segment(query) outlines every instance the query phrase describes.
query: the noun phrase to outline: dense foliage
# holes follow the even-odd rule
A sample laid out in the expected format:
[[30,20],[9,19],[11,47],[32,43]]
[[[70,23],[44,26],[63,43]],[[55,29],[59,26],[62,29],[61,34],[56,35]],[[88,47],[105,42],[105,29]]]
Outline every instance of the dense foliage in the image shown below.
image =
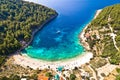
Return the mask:
[[37,30],[39,26],[43,24],[46,20],[50,19],[51,17],[56,15],[56,12],[55,11],[44,6],[32,3],[21,1],[23,0],[0,0],[0,55],[7,55],[13,53],[17,50],[21,48],[23,46],[22,42],[27,43],[29,41],[30,41],[32,33],[36,28]]
[[19,80],[23,79],[32,80],[37,80],[37,76],[38,78],[37,74],[36,74],[29,76],[21,76],[21,77],[17,75],[11,74],[13,75],[8,76],[10,77],[4,76],[3,75],[0,79],[1,80]]
[[117,76],[116,74],[116,80],[120,80],[120,68],[116,68],[116,70],[118,74]]
[[0,56],[0,66],[4,65],[2,64],[6,62],[5,61],[6,56]]
[[76,76],[77,75],[71,74],[70,76],[70,80],[75,80]]
[[[104,8],[100,14],[98,15],[96,19],[94,19],[88,27],[86,31],[87,32],[92,31],[91,36],[93,37],[89,39],[88,40],[88,44],[89,42],[92,51],[95,55],[99,56],[101,55],[103,57],[108,57],[110,58],[110,62],[114,64],[119,64],[120,62],[120,51],[117,50],[113,42],[112,35],[111,37],[112,33],[114,33],[116,35],[115,38],[116,44],[119,49],[120,49],[120,4],[118,4]],[[98,36],[100,37],[99,39],[94,36]],[[113,30],[113,32],[111,31],[110,26]]]

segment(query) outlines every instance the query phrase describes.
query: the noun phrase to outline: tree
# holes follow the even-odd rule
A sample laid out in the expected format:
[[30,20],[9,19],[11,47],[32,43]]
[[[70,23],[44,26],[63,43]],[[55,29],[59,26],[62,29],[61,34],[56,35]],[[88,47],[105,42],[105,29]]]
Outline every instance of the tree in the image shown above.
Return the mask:
[[48,72],[47,71],[46,76],[50,78],[53,77],[53,76],[51,72]]
[[37,28],[41,26],[40,25],[44,23],[46,20],[47,19],[51,18],[54,15],[56,15],[56,12],[53,10],[41,5],[33,3],[26,2],[21,0],[1,0],[0,3],[0,33],[0,55],[7,55],[13,53],[17,50],[21,48],[20,40],[21,41],[26,41],[26,43],[30,41],[32,34],[31,30],[32,31],[33,31],[37,29],[39,29]]
[[10,80],[10,79],[6,77],[2,77],[0,80]]
[[9,80],[21,80],[19,76],[17,75],[11,75]]
[[75,80],[76,76],[77,75],[71,74],[70,76],[70,80]]

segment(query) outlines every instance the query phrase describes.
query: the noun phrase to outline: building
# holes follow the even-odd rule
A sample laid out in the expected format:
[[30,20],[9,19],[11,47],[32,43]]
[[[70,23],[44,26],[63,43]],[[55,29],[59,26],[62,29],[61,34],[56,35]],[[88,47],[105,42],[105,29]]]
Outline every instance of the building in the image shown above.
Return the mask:
[[39,74],[41,75],[38,75],[38,80],[49,80],[49,77],[47,77],[43,75]]

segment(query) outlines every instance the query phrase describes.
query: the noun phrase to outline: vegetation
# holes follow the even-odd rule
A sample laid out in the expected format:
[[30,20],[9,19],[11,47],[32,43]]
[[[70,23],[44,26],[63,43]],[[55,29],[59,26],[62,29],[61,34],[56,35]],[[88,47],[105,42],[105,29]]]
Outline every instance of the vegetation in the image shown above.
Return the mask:
[[5,61],[6,56],[5,58],[5,56],[0,56],[0,66],[2,66]]
[[10,77],[6,77],[6,76],[0,78],[0,80],[21,80],[21,78],[24,78],[28,80],[37,80],[37,76],[35,74],[33,78],[33,76],[27,76],[21,77],[17,75],[11,75]]
[[107,62],[105,59],[99,57],[95,57],[94,59],[90,61],[92,67],[95,68],[99,68],[105,65]]
[[19,49],[23,46],[22,42],[27,43],[29,40],[30,42],[31,36],[33,31],[42,25],[45,21],[49,19],[53,16],[55,16],[56,12],[55,11],[44,6],[32,3],[27,2],[20,0],[0,0],[0,55],[7,55],[13,53]]
[[116,68],[116,70],[118,73],[117,77],[116,75],[116,80],[120,80],[120,68]]
[[51,72],[47,72],[45,75],[50,78],[53,77],[52,73]]
[[76,76],[77,75],[71,74],[70,76],[70,80],[75,80]]
[[[91,33],[90,34],[90,38],[87,39],[88,44],[89,43],[91,50],[94,54],[94,56],[110,57],[108,58],[110,58],[110,62],[113,64],[119,64],[120,62],[120,51],[117,50],[113,42],[113,40],[111,34],[112,33],[113,33],[117,36],[115,36],[116,45],[120,50],[120,14],[119,16],[120,12],[120,4],[115,4],[117,5],[110,6],[103,9],[101,13],[97,16],[97,18],[93,20],[86,30],[86,34],[87,33],[91,31],[93,32]],[[110,27],[112,28],[113,32],[111,31]],[[98,38],[95,36],[99,36],[99,38]]]
[[[5,63],[6,57],[8,55],[14,53],[18,50],[19,50],[29,42],[34,31],[40,28],[42,24],[52,17],[56,16],[57,12],[53,10],[41,5],[27,2],[20,0],[0,0],[0,80],[20,80],[20,77],[18,75],[22,75],[23,73],[28,74],[29,71],[33,72],[31,73],[36,73],[31,70],[27,70],[22,67],[10,63],[14,62],[8,61]],[[37,76],[33,75],[30,75],[26,78],[33,79],[37,79]],[[16,75],[14,75],[15,73]]]

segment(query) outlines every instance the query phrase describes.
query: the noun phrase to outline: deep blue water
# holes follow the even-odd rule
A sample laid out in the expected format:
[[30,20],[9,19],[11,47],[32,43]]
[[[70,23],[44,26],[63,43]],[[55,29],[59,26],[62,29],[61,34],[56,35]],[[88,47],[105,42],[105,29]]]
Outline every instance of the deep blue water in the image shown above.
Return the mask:
[[41,30],[36,34],[32,43],[26,48],[25,47],[24,53],[28,54],[31,57],[44,60],[54,61],[58,60],[71,58],[79,55],[83,53],[84,51],[84,49],[80,44],[78,36],[79,34],[88,22],[90,22],[93,18],[96,11],[97,10],[105,7],[111,5],[118,3],[120,3],[120,0],[98,0],[100,1],[92,0],[27,0],[29,1],[33,1],[33,2],[41,4],[49,7],[52,8],[58,12],[58,17],[49,23]]

